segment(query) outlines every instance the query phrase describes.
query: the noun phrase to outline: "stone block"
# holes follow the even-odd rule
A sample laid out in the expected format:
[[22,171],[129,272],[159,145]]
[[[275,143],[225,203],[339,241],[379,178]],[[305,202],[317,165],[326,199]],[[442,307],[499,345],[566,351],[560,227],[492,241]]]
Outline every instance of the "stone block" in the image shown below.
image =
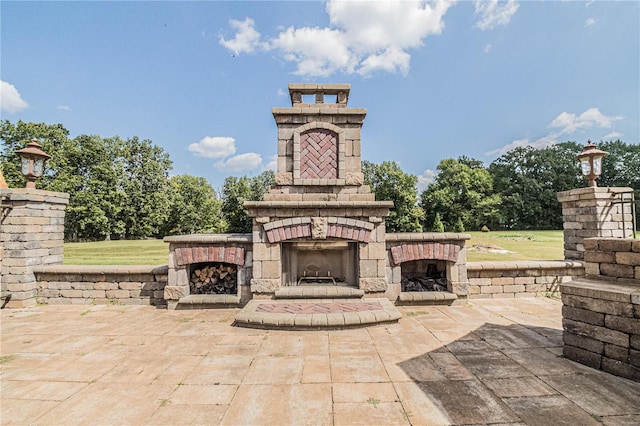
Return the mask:
[[586,251],[584,257],[585,262],[602,263],[615,263],[616,258],[616,254],[613,252],[589,251],[585,246]]
[[630,336],[630,347],[632,348],[640,351],[640,334],[634,334]]
[[60,295],[65,298],[82,298],[82,294],[83,290],[60,290]]
[[501,277],[497,278],[492,279],[492,285],[499,285],[497,286],[506,285],[513,285],[515,281],[513,277]]
[[617,360],[623,362],[627,363],[629,359],[629,348],[622,347],[615,345],[610,344],[606,343],[604,350],[604,355],[608,358]]
[[382,278],[359,278],[359,288],[364,291],[368,293],[375,292],[383,292],[387,290],[387,283],[386,279]]
[[630,265],[613,264],[603,263],[600,266],[600,275],[604,276],[620,278],[634,278],[634,267]]
[[143,287],[141,282],[119,282],[117,285],[118,288],[122,290],[139,290]]
[[507,285],[503,286],[503,291],[506,293],[518,293],[525,292],[526,290],[525,285]]
[[[105,293],[106,293],[106,297],[112,299],[122,299],[129,298],[129,291],[127,290],[106,290]],[[187,289],[187,293],[184,295],[188,294],[188,286]]]
[[254,293],[273,293],[281,287],[281,283],[280,279],[251,279],[251,291]]
[[494,285],[490,286],[486,286],[480,287],[480,290],[481,294],[492,294],[501,293],[504,291],[502,286]]
[[91,299],[96,298],[104,298],[105,296],[105,290],[83,290],[82,293],[82,297]]
[[586,365],[593,368],[600,369],[601,367],[602,357],[601,355],[568,345],[564,345],[563,350],[563,354],[565,358],[575,361],[581,364]]
[[636,266],[640,265],[640,253],[628,252],[619,252],[615,254],[615,259],[616,263],[625,265],[629,265]]
[[624,317],[612,315],[606,315],[605,320],[605,326],[612,329],[624,332],[630,334],[635,334],[640,333],[640,318],[634,318]]
[[629,349],[629,363],[634,366],[636,367],[640,367],[640,350]]
[[610,238],[603,238],[598,241],[598,246],[599,250],[603,251],[620,252],[631,252],[632,243],[632,239]]
[[605,326],[605,314],[589,310],[571,307],[572,306],[563,305],[562,310],[562,314],[563,318],[571,319],[572,320],[591,324],[601,326]]
[[624,347],[629,347],[629,336],[625,333],[619,332],[621,331],[612,330],[602,327],[580,322],[574,321],[569,319],[563,318],[562,322],[564,330],[574,334],[585,336],[596,340],[600,340],[604,342]]
[[[183,297],[189,294],[189,286],[183,286],[167,285],[164,289],[164,298],[167,300],[178,300]],[[119,290],[127,293],[128,298],[128,292],[124,290]]]
[[633,306],[631,303],[624,303],[592,298],[567,294],[562,294],[562,302],[566,305],[582,309],[590,310],[607,314],[628,317],[634,317]]
[[261,275],[263,279],[279,279],[281,275],[281,263],[278,261],[263,261],[262,264],[262,275]]
[[565,344],[575,347],[580,348],[593,353],[600,354],[604,354],[604,349],[605,343],[599,340],[593,339],[588,337],[575,334],[565,331],[563,334],[563,340]]
[[604,357],[602,359],[602,370],[618,376],[623,377],[640,383],[640,368],[632,366],[632,365],[608,358]]

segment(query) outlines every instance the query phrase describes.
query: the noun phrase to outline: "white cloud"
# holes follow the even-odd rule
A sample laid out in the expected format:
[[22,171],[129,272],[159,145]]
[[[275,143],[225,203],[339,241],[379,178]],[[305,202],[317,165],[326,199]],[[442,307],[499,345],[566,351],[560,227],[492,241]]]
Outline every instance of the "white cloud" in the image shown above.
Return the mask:
[[530,146],[536,149],[543,149],[554,145],[558,143],[558,137],[561,135],[558,133],[551,133],[532,142],[527,138],[519,139],[512,142],[498,149],[490,151],[484,154],[488,156],[493,156],[495,155],[500,156],[516,148]]
[[615,131],[613,131],[605,135],[600,139],[604,140],[616,140],[622,137],[623,135],[622,133]]
[[484,53],[488,53],[492,50],[492,46],[491,44],[487,44],[484,49]]
[[259,169],[263,163],[260,154],[254,153],[245,153],[230,158],[226,160],[214,163],[214,167],[221,171],[230,172],[239,172]]
[[598,22],[595,18],[588,18],[585,22],[585,27],[589,27],[593,25]]
[[56,109],[70,112],[71,111],[72,111],[71,107],[64,105],[60,105],[56,107]]
[[475,14],[479,15],[479,19],[475,26],[481,30],[487,30],[506,25],[509,23],[513,15],[517,12],[519,5],[515,0],[500,1],[496,0],[475,0]]
[[576,114],[572,113],[563,112],[554,119],[549,127],[560,128],[562,133],[572,133],[577,130],[588,129],[593,127],[610,128],[613,122],[624,118],[621,116],[606,116],[600,112],[599,108],[590,108],[578,116]]
[[274,155],[270,157],[270,159],[269,163],[266,164],[264,168],[266,170],[273,170],[274,172],[277,171],[277,160],[278,156],[276,155]]
[[29,106],[27,102],[23,100],[20,94],[13,84],[0,80],[0,111],[7,112],[11,114],[21,111],[25,109]]
[[437,174],[434,170],[428,169],[426,169],[422,174],[418,176],[418,180],[417,187],[419,192],[421,192],[426,189],[429,185],[433,183]]
[[[622,120],[623,116],[606,116],[600,112],[599,108],[590,108],[581,114],[577,115],[573,113],[563,112],[556,117],[549,126],[560,130],[551,132],[547,135],[532,142],[529,138],[518,139],[500,148],[485,153],[486,156],[502,155],[509,151],[518,147],[531,146],[537,149],[542,149],[559,143],[561,137],[565,137],[579,131],[594,128],[611,128],[614,121]],[[602,137],[606,140],[613,139],[623,135],[614,131]]]
[[219,43],[228,49],[232,51],[237,55],[244,52],[246,53],[250,53],[261,48],[262,44],[260,41],[261,34],[254,29],[254,22],[252,18],[247,18],[243,21],[235,20],[230,20],[229,24],[233,28],[237,30],[235,37],[230,40],[225,40],[221,35],[219,39]]
[[188,150],[200,157],[213,158],[223,158],[232,155],[236,152],[235,139],[230,137],[214,137],[206,136],[196,143],[193,143],[188,146]]
[[[240,30],[236,21],[231,21],[239,30],[235,40],[251,39],[253,43],[237,43],[276,52],[286,61],[296,63],[295,74],[316,77],[325,77],[339,71],[349,74],[357,73],[363,75],[367,75],[377,71],[396,73],[408,73],[410,58],[408,50],[422,46],[424,38],[433,34],[440,34],[444,28],[443,18],[453,1],[438,0],[434,2],[418,1],[357,1],[329,0],[326,7],[330,22],[329,27],[292,27],[281,29],[279,35],[263,44],[259,43],[259,34],[253,34],[248,30],[253,28],[253,20]],[[236,45],[221,38],[221,44],[235,52],[237,49]]]

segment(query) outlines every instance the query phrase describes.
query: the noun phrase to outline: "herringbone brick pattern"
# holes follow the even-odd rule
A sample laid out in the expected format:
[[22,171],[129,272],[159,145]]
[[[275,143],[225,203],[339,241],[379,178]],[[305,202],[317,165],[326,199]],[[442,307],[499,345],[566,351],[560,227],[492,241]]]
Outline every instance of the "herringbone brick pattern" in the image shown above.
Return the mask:
[[256,312],[277,313],[302,314],[323,314],[336,313],[359,312],[377,310],[383,309],[379,302],[361,302],[347,303],[335,302],[333,303],[295,303],[261,304],[256,308]]
[[300,137],[300,177],[304,179],[336,179],[338,175],[338,159],[337,138],[335,133],[331,131],[323,129],[317,129],[302,134]]

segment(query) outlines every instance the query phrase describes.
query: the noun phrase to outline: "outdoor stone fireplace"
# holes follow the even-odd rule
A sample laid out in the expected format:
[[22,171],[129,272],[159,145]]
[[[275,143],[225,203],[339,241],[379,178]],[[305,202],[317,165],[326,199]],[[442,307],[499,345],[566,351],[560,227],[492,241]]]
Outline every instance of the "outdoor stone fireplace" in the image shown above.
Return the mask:
[[[340,285],[356,287],[368,293],[378,293],[387,291],[386,270],[385,219],[394,203],[387,201],[376,201],[369,187],[363,184],[363,174],[361,168],[361,129],[366,113],[365,108],[347,108],[350,86],[345,84],[290,84],[291,108],[273,108],[273,115],[278,127],[278,163],[276,183],[262,201],[244,203],[253,221],[253,276],[250,289],[254,293],[273,293],[283,286],[312,285]],[[316,103],[303,103],[304,95],[313,95]],[[325,104],[325,95],[335,97],[336,103]]]
[[[253,219],[251,235],[196,235],[164,238],[170,245],[169,272],[165,295],[169,307],[175,306],[178,300],[200,290],[191,282],[203,266],[219,268],[222,263],[238,273],[236,302],[243,304],[255,297],[272,298],[282,289],[300,286],[333,286],[357,289],[366,296],[382,296],[394,301],[403,293],[431,292],[466,298],[468,290],[465,242],[471,236],[464,234],[429,233],[386,234],[385,221],[394,202],[377,200],[364,181],[361,165],[361,130],[366,114],[366,108],[348,108],[349,84],[290,84],[289,89],[292,106],[288,108],[273,108],[272,113],[278,129],[278,153],[275,183],[261,201],[248,201],[243,204]],[[429,284],[417,289],[416,283],[422,282]],[[306,103],[310,96],[315,103]],[[331,97],[333,103],[325,103]]]

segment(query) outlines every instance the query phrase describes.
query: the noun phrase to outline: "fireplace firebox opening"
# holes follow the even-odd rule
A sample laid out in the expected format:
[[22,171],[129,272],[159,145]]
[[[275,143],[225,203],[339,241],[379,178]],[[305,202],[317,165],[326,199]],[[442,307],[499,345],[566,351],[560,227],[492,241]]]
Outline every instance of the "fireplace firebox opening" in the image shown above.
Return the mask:
[[402,263],[401,268],[401,275],[402,291],[422,292],[423,291],[448,291],[449,285],[447,277],[447,262],[440,260],[417,260]]
[[206,262],[204,263],[197,263],[189,265],[189,280],[190,294],[221,294],[236,295],[238,291],[237,285],[238,275],[238,266],[233,264],[220,262]]
[[300,242],[282,243],[282,286],[323,285],[358,286],[358,246],[356,242],[340,241],[324,241],[320,242]]

